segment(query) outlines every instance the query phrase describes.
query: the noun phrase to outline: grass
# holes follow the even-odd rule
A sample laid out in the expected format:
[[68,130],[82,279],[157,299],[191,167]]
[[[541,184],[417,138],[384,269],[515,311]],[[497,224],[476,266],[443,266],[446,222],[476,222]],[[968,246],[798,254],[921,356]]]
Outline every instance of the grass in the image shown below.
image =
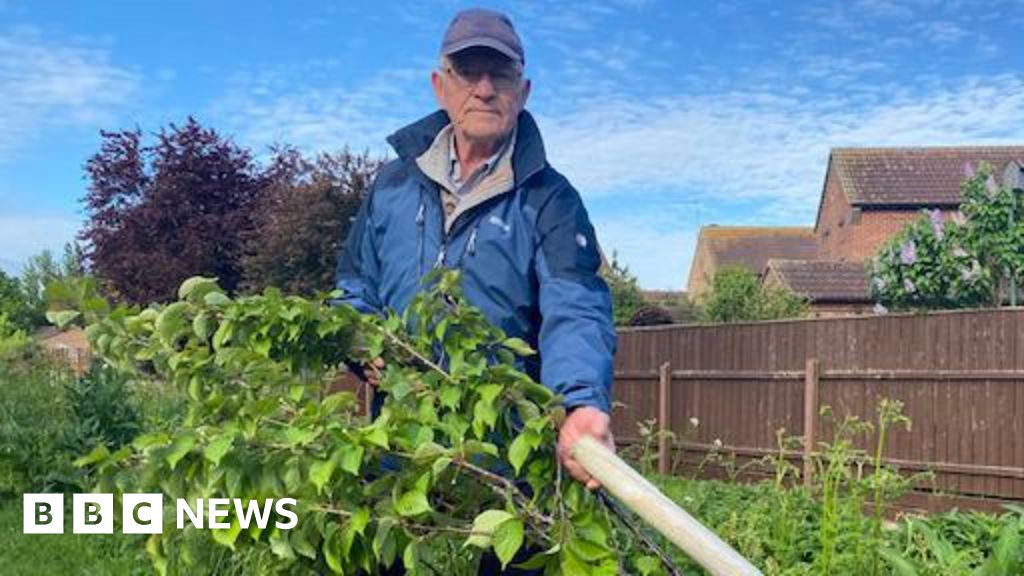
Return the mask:
[[43,574],[106,576],[131,576],[153,573],[139,537],[119,534],[107,535],[60,534],[46,535],[22,535],[22,508],[20,500],[3,498],[0,502],[0,573],[11,576],[35,576]]

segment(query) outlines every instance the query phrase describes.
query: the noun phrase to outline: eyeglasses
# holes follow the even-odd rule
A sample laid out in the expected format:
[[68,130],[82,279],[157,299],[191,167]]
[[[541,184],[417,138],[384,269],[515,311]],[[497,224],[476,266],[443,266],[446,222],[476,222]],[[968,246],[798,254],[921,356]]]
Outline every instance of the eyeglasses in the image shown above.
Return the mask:
[[459,65],[455,66],[445,66],[444,71],[463,89],[474,87],[482,80],[485,74],[489,76],[492,84],[496,91],[510,91],[518,87],[522,77],[521,71],[513,66],[502,66],[496,68],[492,66]]

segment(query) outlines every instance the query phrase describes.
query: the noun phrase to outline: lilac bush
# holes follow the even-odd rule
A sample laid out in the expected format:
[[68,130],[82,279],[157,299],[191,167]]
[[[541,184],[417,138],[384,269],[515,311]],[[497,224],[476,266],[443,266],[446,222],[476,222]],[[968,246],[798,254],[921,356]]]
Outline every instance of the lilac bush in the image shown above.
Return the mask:
[[870,262],[872,296],[885,309],[940,309],[997,306],[1007,302],[1009,277],[1016,277],[1018,285],[1024,285],[1024,201],[1017,199],[1013,191],[1000,185],[987,165],[974,166],[968,163],[963,170],[966,179],[961,186],[963,201],[959,210],[947,216],[937,209],[923,211],[921,218],[910,224],[886,244]]

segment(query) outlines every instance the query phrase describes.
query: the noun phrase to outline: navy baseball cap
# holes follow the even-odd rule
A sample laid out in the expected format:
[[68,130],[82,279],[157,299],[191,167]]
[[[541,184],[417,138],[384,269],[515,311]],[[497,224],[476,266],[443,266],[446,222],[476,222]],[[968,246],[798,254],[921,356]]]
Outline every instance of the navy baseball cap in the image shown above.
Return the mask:
[[493,49],[521,64],[525,63],[524,51],[519,37],[515,31],[510,19],[502,13],[486,9],[474,8],[458,12],[449,25],[443,39],[441,47],[441,56],[448,56],[465,49],[473,47],[485,47]]

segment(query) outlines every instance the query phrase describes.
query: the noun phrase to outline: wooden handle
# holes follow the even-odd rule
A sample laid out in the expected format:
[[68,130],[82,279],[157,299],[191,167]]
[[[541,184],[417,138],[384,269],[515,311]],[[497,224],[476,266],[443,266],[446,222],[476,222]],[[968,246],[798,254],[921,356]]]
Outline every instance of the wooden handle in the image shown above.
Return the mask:
[[605,489],[686,553],[714,576],[761,576],[761,572],[720,538],[667,497],[635,470],[596,440],[590,437],[583,437],[573,446],[573,456]]

